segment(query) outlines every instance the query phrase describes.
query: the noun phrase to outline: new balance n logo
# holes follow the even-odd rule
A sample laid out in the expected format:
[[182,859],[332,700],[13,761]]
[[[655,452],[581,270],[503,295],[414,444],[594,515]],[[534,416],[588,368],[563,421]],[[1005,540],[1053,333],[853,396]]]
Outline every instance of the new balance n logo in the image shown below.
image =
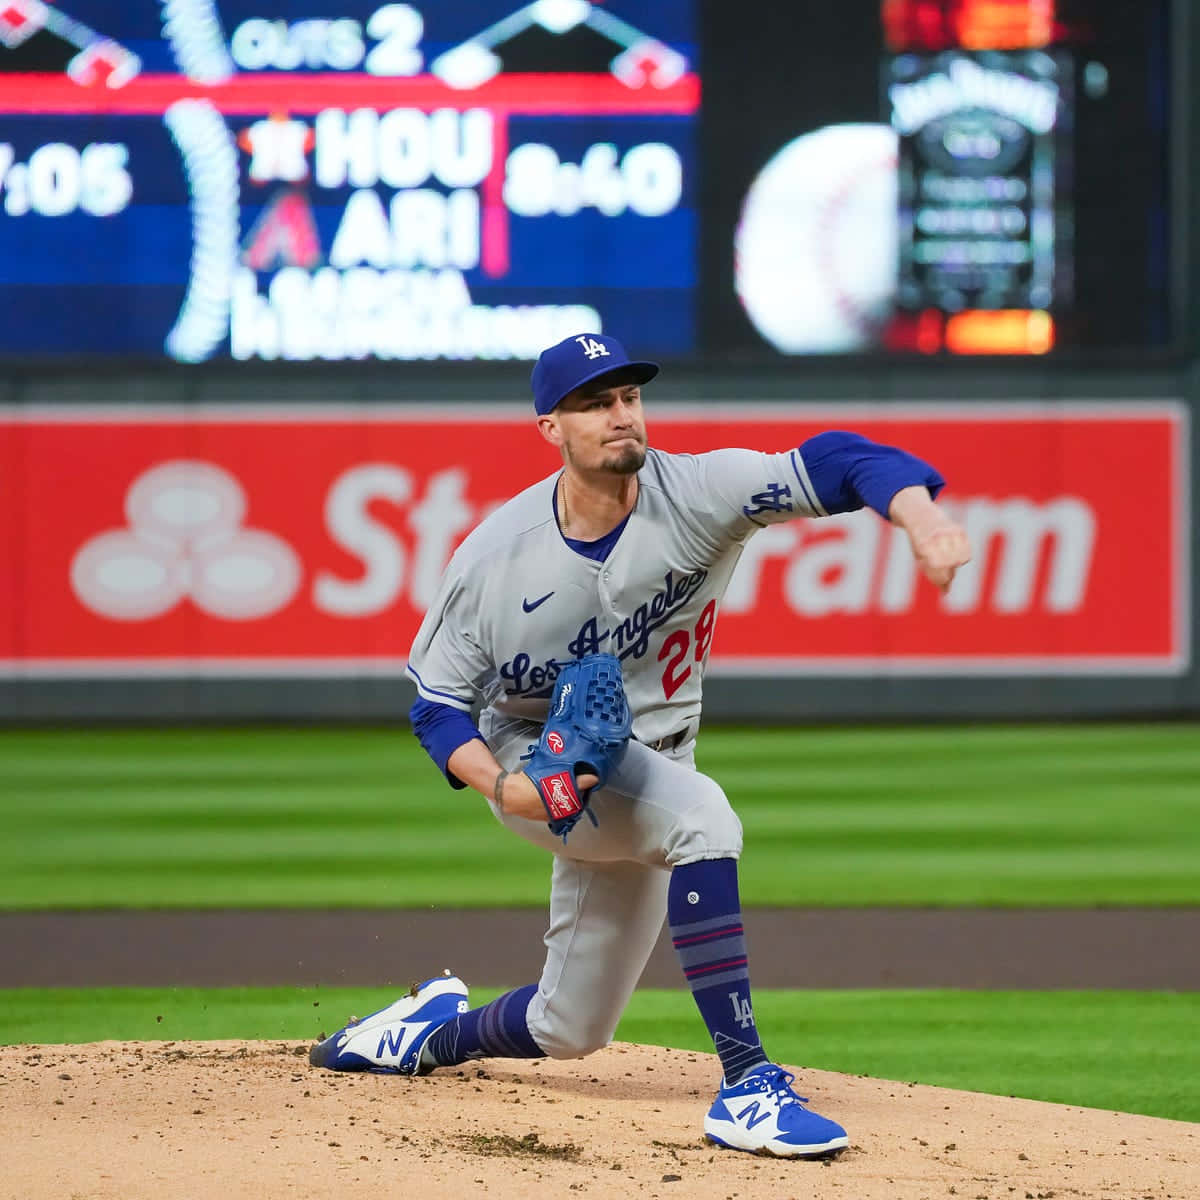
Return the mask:
[[398,1028],[394,1033],[386,1027],[382,1032],[376,1052],[375,1057],[382,1058],[386,1055],[399,1056],[404,1048],[405,1036],[405,1028]]
[[752,1129],[758,1124],[772,1117],[772,1111],[770,1107],[760,1111],[759,1101],[755,1100],[740,1112],[736,1114],[738,1121],[744,1121],[747,1129]]

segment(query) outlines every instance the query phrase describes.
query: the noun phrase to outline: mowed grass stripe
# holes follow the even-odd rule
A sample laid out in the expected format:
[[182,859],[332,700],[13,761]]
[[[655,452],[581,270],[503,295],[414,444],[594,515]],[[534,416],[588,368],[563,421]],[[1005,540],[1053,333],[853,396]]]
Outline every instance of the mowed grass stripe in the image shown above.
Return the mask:
[[[475,793],[450,791],[407,730],[336,729],[6,731],[0,734],[0,818],[15,851],[0,876],[0,908],[105,906],[545,905],[547,857],[501,829]],[[1040,905],[1192,904],[1200,902],[1200,735],[1192,725],[1169,725],[704,730],[699,764],[722,782],[743,820],[747,839],[741,890],[748,905]]]
[[[414,894],[435,895],[446,887],[446,865],[415,872],[400,868],[394,861],[377,859],[346,864],[340,877],[331,878],[327,863],[316,866],[288,861],[272,864],[252,875],[241,864],[204,863],[165,873],[162,868],[124,871],[115,885],[112,872],[70,871],[71,876],[55,894],[62,902],[38,908],[89,909],[192,909],[209,907],[280,908],[282,895],[290,908],[486,908],[499,904],[544,907],[549,891],[549,867],[535,857],[525,872],[511,870],[499,875],[484,861],[467,860],[453,868],[463,874],[452,900],[435,906],[414,900]],[[217,906],[208,901],[213,895],[222,898]]]
[[906,758],[924,761],[946,755],[987,753],[1011,757],[1013,753],[1058,756],[1064,752],[1089,754],[1096,746],[1128,752],[1194,754],[1195,746],[1186,740],[1193,727],[1183,722],[1127,723],[1064,723],[1001,724],[997,723],[861,726],[774,727],[736,728],[732,740],[708,744],[708,755],[717,757],[741,748],[772,746],[781,734],[803,749],[806,757],[836,759],[848,746],[866,755],[881,753],[894,761]]

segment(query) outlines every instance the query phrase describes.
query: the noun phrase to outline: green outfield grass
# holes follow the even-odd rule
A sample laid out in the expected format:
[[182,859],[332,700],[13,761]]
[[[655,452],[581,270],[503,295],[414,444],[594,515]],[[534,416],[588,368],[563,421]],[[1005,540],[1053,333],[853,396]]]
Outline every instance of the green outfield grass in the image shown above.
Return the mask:
[[[1171,993],[876,991],[844,992],[759,991],[754,1005],[768,1051],[778,1060],[795,1065],[1200,1122],[1200,1042],[1193,1036],[1200,1020],[1200,995]],[[282,989],[30,989],[0,990],[0,1041],[4,1044],[81,1042],[107,1040],[289,1039],[301,1047],[341,1026],[351,1011],[362,1015],[395,999],[394,990]],[[618,1030],[617,1039],[711,1052],[711,1044],[689,997],[685,992],[643,991],[636,993]],[[478,1004],[496,992],[480,988],[471,997]]]
[[[548,857],[498,827],[478,795],[448,789],[405,726],[394,731],[330,729],[14,731],[0,731],[0,823],[9,846],[0,880],[0,909],[98,907],[537,905],[546,902]],[[1200,728],[1181,724],[761,730],[713,728],[701,736],[699,765],[723,783],[745,824],[742,896],[749,905],[1159,905],[1200,903]]]

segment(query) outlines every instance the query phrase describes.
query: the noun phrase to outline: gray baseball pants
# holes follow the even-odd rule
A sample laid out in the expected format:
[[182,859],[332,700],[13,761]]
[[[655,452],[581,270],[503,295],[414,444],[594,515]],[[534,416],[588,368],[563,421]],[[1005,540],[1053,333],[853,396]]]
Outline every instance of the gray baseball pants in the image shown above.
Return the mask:
[[[633,742],[605,787],[592,794],[590,805],[599,823],[594,827],[585,815],[564,843],[541,822],[493,813],[514,833],[554,854],[546,960],[538,988],[526,1015],[533,1040],[552,1058],[584,1056],[608,1044],[657,940],[666,916],[670,867],[704,859],[741,856],[742,827],[719,784],[694,769],[694,738],[667,753]],[[517,737],[507,737],[495,755],[507,770],[520,769],[519,757],[540,734],[540,726],[527,726]]]

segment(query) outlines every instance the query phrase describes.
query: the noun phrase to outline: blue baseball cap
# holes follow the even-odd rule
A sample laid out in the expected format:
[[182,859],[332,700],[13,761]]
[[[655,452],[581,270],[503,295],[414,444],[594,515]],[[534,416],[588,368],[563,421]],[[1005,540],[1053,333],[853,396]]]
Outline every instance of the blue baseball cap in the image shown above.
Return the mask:
[[658,363],[631,360],[618,340],[606,335],[586,333],[568,337],[541,353],[532,371],[531,380],[535,410],[539,416],[548,414],[573,390],[603,375],[620,370],[627,371],[638,384],[646,383],[657,375],[660,369]]

